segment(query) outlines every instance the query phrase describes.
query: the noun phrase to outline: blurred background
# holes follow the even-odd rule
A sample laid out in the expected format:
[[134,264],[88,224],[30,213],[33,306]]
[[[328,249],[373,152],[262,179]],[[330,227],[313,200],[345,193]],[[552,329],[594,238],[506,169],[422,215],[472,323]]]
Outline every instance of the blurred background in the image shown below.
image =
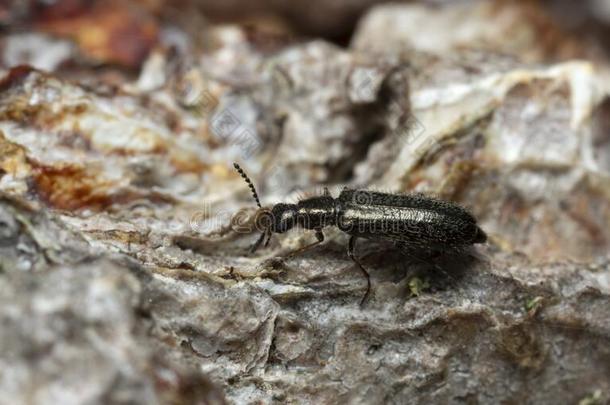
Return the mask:
[[[188,41],[190,46],[202,46],[210,41],[205,34],[212,25],[235,24],[246,30],[252,42],[268,48],[284,45],[288,41],[302,41],[308,38],[322,38],[342,46],[349,44],[361,18],[371,7],[389,2],[369,0],[337,1],[236,1],[165,1],[161,0],[137,1],[54,0],[46,1],[4,0],[0,6],[0,27],[2,31],[3,63],[5,67],[20,62],[38,62],[41,67],[67,66],[87,62],[94,64],[111,65],[137,70],[154,47],[180,40]],[[431,1],[405,2],[417,3],[435,7],[481,7],[483,3],[490,3],[490,20],[504,8],[515,8],[533,23],[532,27],[545,45],[551,48],[561,45],[554,39],[569,37],[581,44],[570,51],[547,54],[549,58],[561,59],[598,52],[599,57],[606,56],[609,48],[610,2],[603,0],[570,1],[566,0],[531,0],[515,1],[501,0],[486,2],[464,0],[452,1]],[[51,49],[36,49],[36,35],[20,39],[19,34],[38,34],[40,40],[55,41],[57,47],[60,39],[68,40],[77,47],[70,54],[45,55]],[[28,60],[28,52],[38,53],[38,59]],[[407,29],[427,29],[423,26]]]

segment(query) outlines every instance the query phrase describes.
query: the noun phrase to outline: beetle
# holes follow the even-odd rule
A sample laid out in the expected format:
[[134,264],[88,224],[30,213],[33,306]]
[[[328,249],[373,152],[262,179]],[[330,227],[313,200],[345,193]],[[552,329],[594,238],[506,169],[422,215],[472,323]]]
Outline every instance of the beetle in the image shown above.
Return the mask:
[[273,233],[284,233],[296,226],[314,231],[317,241],[299,249],[291,255],[310,248],[324,241],[324,235],[322,229],[328,226],[335,226],[350,236],[347,248],[347,255],[359,268],[367,280],[367,290],[360,303],[362,306],[370,292],[371,285],[369,274],[355,255],[356,240],[360,238],[371,239],[383,239],[411,247],[437,250],[458,249],[475,244],[486,242],[487,237],[472,214],[458,204],[417,193],[407,194],[396,194],[373,191],[344,188],[337,198],[333,198],[326,187],[322,195],[299,200],[297,204],[277,203],[270,210],[262,208],[256,189],[247,175],[238,164],[234,162],[234,167],[248,185],[264,219],[263,231],[252,247],[250,252],[255,252],[266,238],[266,247]]

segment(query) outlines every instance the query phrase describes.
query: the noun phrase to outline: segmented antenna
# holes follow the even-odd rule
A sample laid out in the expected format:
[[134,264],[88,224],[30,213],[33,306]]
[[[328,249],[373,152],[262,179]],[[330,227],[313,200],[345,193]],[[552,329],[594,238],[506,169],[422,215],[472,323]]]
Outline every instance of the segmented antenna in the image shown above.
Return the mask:
[[234,162],[233,164],[235,168],[241,176],[246,182],[251,190],[253,196],[256,201],[258,208],[262,208],[260,201],[254,186],[253,184],[247,175],[244,171],[238,164]]

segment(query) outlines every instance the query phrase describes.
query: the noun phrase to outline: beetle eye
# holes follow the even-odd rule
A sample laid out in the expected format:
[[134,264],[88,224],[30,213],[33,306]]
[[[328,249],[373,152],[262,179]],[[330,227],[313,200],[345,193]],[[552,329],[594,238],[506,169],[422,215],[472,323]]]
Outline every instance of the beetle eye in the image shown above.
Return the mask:
[[281,215],[280,220],[280,224],[281,232],[284,232],[290,229],[294,226],[296,217],[296,212],[293,210],[285,210]]
[[296,212],[293,206],[286,204],[276,204],[273,209],[273,219],[272,217],[273,224],[272,231],[277,233],[281,233],[285,232],[293,227],[295,223],[296,216]]
[[283,212],[280,219],[282,223],[287,223],[292,222],[292,221],[294,217],[294,213],[291,211],[287,211]]

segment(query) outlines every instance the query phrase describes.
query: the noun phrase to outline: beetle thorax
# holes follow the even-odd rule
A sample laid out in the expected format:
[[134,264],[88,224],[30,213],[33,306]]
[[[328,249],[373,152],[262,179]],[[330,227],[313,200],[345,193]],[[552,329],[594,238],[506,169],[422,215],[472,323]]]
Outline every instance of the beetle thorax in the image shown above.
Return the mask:
[[335,199],[329,196],[320,196],[310,198],[300,201],[297,205],[298,210],[297,215],[299,225],[306,229],[320,229],[326,226],[335,225],[337,215],[335,207]]

